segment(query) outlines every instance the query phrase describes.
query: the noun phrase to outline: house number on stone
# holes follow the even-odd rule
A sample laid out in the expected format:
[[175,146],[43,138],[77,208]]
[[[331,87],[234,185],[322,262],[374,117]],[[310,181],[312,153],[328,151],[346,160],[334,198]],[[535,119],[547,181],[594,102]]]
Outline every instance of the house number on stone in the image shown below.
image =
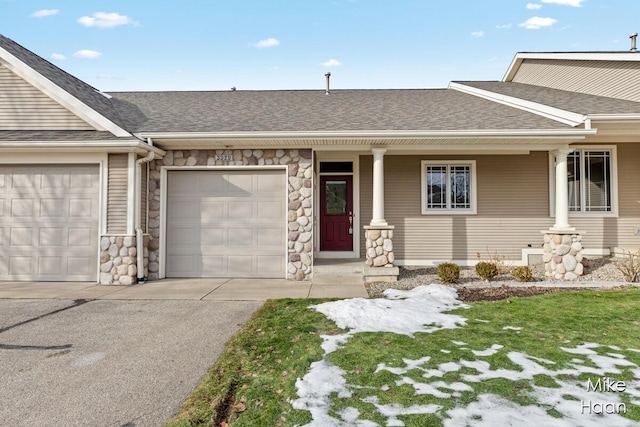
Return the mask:
[[231,161],[233,160],[233,156],[231,155],[215,155],[214,161]]

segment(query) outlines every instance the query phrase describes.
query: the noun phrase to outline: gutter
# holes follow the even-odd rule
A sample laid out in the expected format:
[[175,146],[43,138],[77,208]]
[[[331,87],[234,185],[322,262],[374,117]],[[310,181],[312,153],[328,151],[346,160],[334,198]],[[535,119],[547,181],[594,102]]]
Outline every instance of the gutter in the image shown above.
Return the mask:
[[565,138],[586,136],[596,133],[589,130],[572,128],[574,129],[539,129],[523,130],[519,129],[501,130],[375,130],[349,131],[313,131],[301,132],[295,131],[277,132],[179,132],[147,133],[141,134],[146,138],[152,138],[156,140],[192,140],[196,139],[218,141],[224,146],[224,142],[230,142],[237,140],[288,139],[333,139],[337,140],[352,139],[365,139],[369,140],[384,139],[428,139],[432,138],[445,139],[467,139],[523,137],[537,138],[542,137],[556,137]]
[[40,141],[0,141],[0,149],[37,149],[40,151],[70,150],[79,151],[97,151],[120,152],[135,152],[139,154],[145,154],[152,151],[160,157],[164,157],[165,151],[157,147],[135,140],[129,141]]
[[[137,268],[137,283],[142,285],[145,281],[144,272],[144,252],[143,231],[141,228],[141,199],[144,195],[140,192],[141,186],[141,170],[142,164],[147,164],[155,158],[155,151],[150,150],[144,158],[136,160],[135,165],[135,191],[136,195],[135,200],[135,222],[136,246]],[[150,137],[148,141],[149,146],[153,146]],[[147,169],[147,180],[149,174]]]

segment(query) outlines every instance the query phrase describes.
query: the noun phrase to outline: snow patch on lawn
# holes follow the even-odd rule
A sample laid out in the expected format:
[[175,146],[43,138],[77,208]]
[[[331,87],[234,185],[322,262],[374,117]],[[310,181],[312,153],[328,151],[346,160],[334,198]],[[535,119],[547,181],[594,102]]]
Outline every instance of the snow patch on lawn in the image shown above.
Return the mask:
[[[640,367],[628,360],[623,354],[607,352],[606,348],[616,351],[622,350],[614,346],[602,346],[596,343],[585,343],[572,347],[561,347],[562,351],[576,356],[566,367],[555,370],[549,369],[556,362],[509,350],[505,355],[516,367],[515,369],[493,368],[487,360],[470,360],[462,359],[441,364],[435,369],[428,365],[432,357],[426,356],[415,360],[403,357],[403,366],[388,366],[383,363],[379,364],[375,372],[387,371],[398,376],[395,386],[410,385],[417,395],[429,395],[443,399],[458,398],[465,392],[473,392],[480,383],[491,379],[528,380],[531,388],[526,394],[537,404],[531,405],[520,405],[497,395],[480,393],[475,402],[444,411],[442,406],[436,404],[404,406],[399,404],[381,404],[377,396],[364,397],[361,401],[373,405],[386,420],[384,426],[405,426],[399,415],[435,414],[441,418],[445,427],[465,426],[550,425],[561,427],[593,427],[605,424],[613,426],[633,426],[637,423],[614,413],[605,413],[603,417],[585,411],[584,402],[599,402],[614,405],[622,405],[622,395],[631,396],[631,404],[640,406],[640,381],[626,382],[627,387],[624,393],[605,392],[601,390],[588,390],[586,381],[566,380],[592,374],[593,381],[615,374],[622,374],[622,367],[640,379]],[[410,291],[385,290],[385,299],[351,299],[320,304],[312,307],[334,321],[340,328],[347,329],[345,333],[332,336],[322,336],[325,358],[312,364],[309,372],[296,382],[298,398],[291,402],[294,408],[308,411],[313,418],[308,427],[378,426],[374,422],[360,419],[361,413],[355,408],[348,408],[339,413],[330,411],[332,393],[343,399],[352,395],[343,370],[327,361],[326,355],[344,346],[350,337],[359,332],[388,332],[412,337],[417,332],[429,333],[444,329],[453,329],[465,326],[467,319],[446,312],[451,310],[468,306],[456,300],[455,290],[441,285],[420,286]],[[468,371],[460,377],[462,381],[448,382],[441,380],[422,382],[406,375],[411,371],[422,371],[422,378],[440,378],[464,368]],[[470,350],[469,356],[488,357],[500,353],[504,347],[496,343],[487,349]],[[538,375],[550,377],[556,386],[544,387],[534,384],[534,377]],[[450,341],[462,351],[467,344],[459,341]],[[388,392],[391,388],[386,385],[380,389]],[[521,330],[514,326],[503,329]],[[441,349],[445,354],[451,351]]]

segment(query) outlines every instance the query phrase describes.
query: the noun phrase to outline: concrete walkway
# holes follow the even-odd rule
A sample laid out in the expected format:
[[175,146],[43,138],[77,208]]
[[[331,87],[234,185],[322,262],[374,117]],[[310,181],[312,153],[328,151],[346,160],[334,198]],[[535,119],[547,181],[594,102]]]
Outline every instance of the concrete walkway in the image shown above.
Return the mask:
[[0,282],[0,299],[61,299],[74,300],[79,299],[102,300],[190,300],[245,301],[263,301],[269,299],[296,298],[340,298],[369,297],[362,283],[345,284],[341,283],[332,283],[314,284],[310,282],[300,282],[281,279],[199,279],[166,279],[128,286],[99,285],[85,282]]

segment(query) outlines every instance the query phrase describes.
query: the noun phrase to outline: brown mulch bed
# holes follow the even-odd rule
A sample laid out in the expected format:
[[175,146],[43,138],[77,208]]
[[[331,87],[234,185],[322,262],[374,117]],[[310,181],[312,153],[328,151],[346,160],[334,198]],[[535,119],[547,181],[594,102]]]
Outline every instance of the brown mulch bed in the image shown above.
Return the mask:
[[465,302],[480,301],[497,301],[511,298],[524,297],[564,292],[574,292],[588,290],[603,291],[611,291],[627,289],[626,285],[612,288],[588,288],[588,289],[577,287],[546,287],[535,286],[527,287],[501,286],[500,287],[474,288],[461,287],[457,289],[458,299]]

